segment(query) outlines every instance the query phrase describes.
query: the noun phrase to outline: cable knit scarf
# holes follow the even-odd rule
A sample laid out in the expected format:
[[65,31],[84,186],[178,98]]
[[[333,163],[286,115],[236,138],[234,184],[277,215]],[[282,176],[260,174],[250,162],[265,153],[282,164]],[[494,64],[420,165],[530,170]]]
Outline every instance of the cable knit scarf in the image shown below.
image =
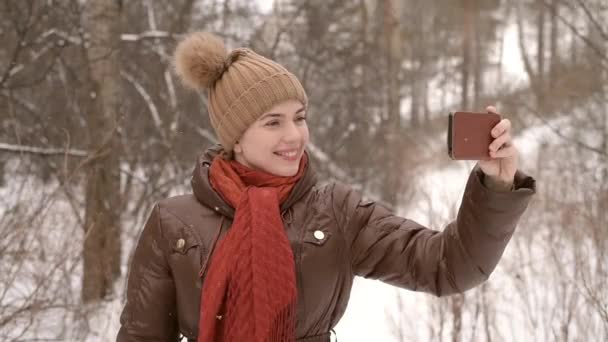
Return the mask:
[[209,269],[202,290],[198,342],[230,342],[251,341],[255,342],[294,341],[297,291],[293,253],[281,219],[279,206],[287,197],[307,166],[307,157],[304,153],[297,175],[290,177],[281,177],[250,169],[235,161],[228,161],[216,156],[210,168],[210,182],[214,189],[232,206],[236,209],[233,223],[227,234],[219,243],[211,259]]

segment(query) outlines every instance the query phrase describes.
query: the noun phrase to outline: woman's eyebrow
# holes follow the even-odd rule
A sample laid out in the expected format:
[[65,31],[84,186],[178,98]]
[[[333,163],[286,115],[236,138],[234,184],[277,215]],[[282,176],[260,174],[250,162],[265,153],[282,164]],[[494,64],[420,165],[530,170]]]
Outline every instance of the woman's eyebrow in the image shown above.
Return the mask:
[[[281,117],[285,115],[286,114],[278,113],[266,113],[266,114],[262,116],[257,120],[262,120],[268,117]],[[295,114],[298,114],[304,111],[305,109],[305,107],[301,107],[301,108],[297,110]]]
[[268,113],[264,115],[257,120],[262,120],[269,117],[281,117],[284,115],[280,113]]

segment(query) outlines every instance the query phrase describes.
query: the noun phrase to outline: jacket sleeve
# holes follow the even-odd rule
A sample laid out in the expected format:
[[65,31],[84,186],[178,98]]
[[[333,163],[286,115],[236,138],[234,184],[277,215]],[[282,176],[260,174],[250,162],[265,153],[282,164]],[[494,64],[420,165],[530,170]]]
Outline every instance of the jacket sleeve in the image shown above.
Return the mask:
[[120,327],[116,341],[121,342],[152,341],[178,341],[178,330],[177,325],[175,288],[167,262],[165,240],[162,235],[161,216],[162,212],[160,206],[156,205],[148,219],[136,247],[132,261],[128,278],[126,303],[120,318]]
[[363,202],[360,195],[346,186],[337,184],[334,190],[333,208],[339,226],[343,229],[351,245],[352,267],[355,275],[378,280],[407,289],[427,292],[439,296],[463,292],[485,281],[495,268],[535,190],[535,180],[520,171],[516,173],[514,190],[510,192],[495,192],[482,185],[484,173],[476,166],[469,176],[456,220],[448,224],[443,231],[431,230],[413,221],[393,215],[389,210],[373,202]]

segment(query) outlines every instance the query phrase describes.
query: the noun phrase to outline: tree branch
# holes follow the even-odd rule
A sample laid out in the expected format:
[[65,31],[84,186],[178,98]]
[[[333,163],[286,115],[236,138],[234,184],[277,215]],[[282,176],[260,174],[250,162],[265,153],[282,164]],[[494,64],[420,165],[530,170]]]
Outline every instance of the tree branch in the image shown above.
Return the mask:
[[66,155],[76,157],[85,157],[88,155],[86,151],[77,149],[51,148],[43,148],[30,146],[7,144],[9,143],[0,143],[0,150],[5,151],[19,153],[25,153],[43,155]]
[[522,102],[523,103],[519,103],[533,114],[540,120],[555,134],[566,141],[571,142],[580,147],[598,154],[601,156],[608,157],[607,152],[602,150],[602,149],[597,147],[591,146],[574,138],[567,136],[563,133],[557,128],[552,126],[538,111],[526,103]]
[[587,16],[588,18],[598,31],[600,35],[604,40],[608,41],[608,33],[603,30],[603,28],[596,18],[591,12],[591,11],[585,2],[581,0],[576,0],[579,5],[580,5]]
[[131,83],[147,105],[149,109],[150,114],[155,125],[161,137],[164,144],[168,146],[169,144],[165,133],[163,129],[163,124],[161,119],[160,114],[151,96],[141,84],[131,75],[122,69],[120,73],[123,78],[124,78],[130,83]]
[[[557,18],[570,29],[572,33],[580,39],[595,53],[599,56],[601,60],[608,62],[608,58],[604,52],[592,41],[587,37],[581,33],[579,31],[576,27],[560,14],[556,14]],[[552,6],[544,0],[543,3],[546,6]]]

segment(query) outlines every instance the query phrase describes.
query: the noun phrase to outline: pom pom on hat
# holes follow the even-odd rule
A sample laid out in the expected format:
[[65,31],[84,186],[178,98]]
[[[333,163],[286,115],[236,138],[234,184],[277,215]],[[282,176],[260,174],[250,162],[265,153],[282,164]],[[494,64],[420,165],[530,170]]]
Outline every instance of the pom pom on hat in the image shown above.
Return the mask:
[[177,74],[185,85],[195,90],[200,90],[211,87],[221,76],[227,67],[227,51],[225,45],[219,38],[212,34],[207,32],[193,32],[184,38],[177,46],[174,55],[174,66]]

